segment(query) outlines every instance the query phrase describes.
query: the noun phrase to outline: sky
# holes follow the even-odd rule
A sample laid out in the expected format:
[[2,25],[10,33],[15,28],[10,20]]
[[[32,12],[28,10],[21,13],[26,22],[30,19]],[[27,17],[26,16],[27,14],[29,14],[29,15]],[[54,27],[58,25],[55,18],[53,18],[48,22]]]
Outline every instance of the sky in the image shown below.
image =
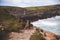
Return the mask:
[[44,6],[49,5],[60,4],[60,0],[0,0],[0,6],[14,6],[23,7],[36,6]]
[[42,29],[48,31],[52,32],[56,34],[60,34],[60,16],[56,16],[56,17],[49,18],[36,21],[37,22],[32,22],[33,25]]

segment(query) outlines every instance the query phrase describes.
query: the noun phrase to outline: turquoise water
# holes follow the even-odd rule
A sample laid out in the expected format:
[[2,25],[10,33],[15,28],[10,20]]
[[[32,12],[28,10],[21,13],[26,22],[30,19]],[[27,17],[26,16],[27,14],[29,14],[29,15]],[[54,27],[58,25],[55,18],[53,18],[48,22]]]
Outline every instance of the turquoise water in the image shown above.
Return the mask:
[[52,32],[56,34],[59,34],[60,36],[60,16],[56,16],[56,17],[49,18],[40,20],[33,22],[32,23],[33,25],[38,27],[44,30]]

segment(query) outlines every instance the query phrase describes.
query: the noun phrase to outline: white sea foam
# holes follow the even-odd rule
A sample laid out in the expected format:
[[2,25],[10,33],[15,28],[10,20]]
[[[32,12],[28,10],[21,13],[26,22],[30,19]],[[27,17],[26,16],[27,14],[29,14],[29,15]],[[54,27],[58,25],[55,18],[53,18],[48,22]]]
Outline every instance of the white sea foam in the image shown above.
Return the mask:
[[32,23],[33,25],[41,28],[48,31],[52,32],[56,34],[60,34],[60,16],[56,16],[56,17],[49,18],[40,20],[33,22]]

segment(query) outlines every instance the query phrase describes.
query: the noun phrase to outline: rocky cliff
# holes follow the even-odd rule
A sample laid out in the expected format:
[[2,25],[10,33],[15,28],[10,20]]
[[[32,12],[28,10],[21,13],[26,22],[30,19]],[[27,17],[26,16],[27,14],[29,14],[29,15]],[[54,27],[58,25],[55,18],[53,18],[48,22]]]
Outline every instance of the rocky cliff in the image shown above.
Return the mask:
[[15,7],[4,6],[0,6],[0,11],[3,11],[1,12],[0,13],[5,12],[3,13],[8,13],[12,15],[16,16],[16,18],[24,20],[36,21],[35,20],[47,18],[52,17],[58,15],[60,15],[60,5],[50,5],[52,6],[47,6],[35,7],[29,7],[25,8]]
[[[25,38],[26,38],[26,40],[28,40],[27,37],[29,38],[31,36],[31,33],[32,33],[32,36],[34,31],[35,31],[35,29],[33,29],[31,30],[30,28],[29,30],[26,30],[26,28],[30,26],[30,22],[38,20],[38,19],[45,19],[45,18],[49,18],[57,15],[60,15],[60,5],[54,5],[54,6],[45,6],[45,7],[34,7],[32,8],[32,7],[31,8],[20,8],[20,7],[7,7],[7,6],[0,6],[0,22],[1,22],[1,18],[3,20],[3,23],[4,25],[3,26],[5,26],[5,29],[7,27],[7,30],[8,28],[11,28],[13,29],[16,30],[16,28],[18,29],[23,26],[22,25],[25,25],[23,27],[25,27],[25,30],[23,29],[24,30],[24,33],[21,33],[19,34],[19,33],[15,33],[15,32],[13,32],[10,34],[11,37],[8,37],[11,38],[12,37],[12,39],[9,39],[9,40],[12,40],[13,39],[13,40],[15,40],[15,38],[17,38],[16,40],[20,40],[20,38],[24,38],[24,39],[21,40],[25,40]],[[45,40],[58,40],[60,38],[60,36],[56,35],[53,33],[42,30],[40,31],[40,34],[42,34],[42,36]],[[14,25],[11,24],[13,22]],[[41,36],[38,35],[40,38]],[[5,18],[6,20],[4,20]],[[8,21],[7,19],[9,19]],[[19,27],[17,28],[17,26]],[[9,29],[10,31],[11,29]],[[23,35],[22,37],[21,35]],[[28,36],[26,37],[26,35]],[[12,18],[12,17],[14,17]],[[15,17],[17,17],[15,18]],[[16,18],[18,18],[16,19]],[[17,20],[17,19],[19,19]],[[18,20],[20,20],[18,21]],[[25,22],[25,24],[24,23]],[[8,25],[8,24],[10,24]],[[25,34],[25,33],[27,33]],[[22,34],[20,35],[20,34]],[[9,16],[10,15],[10,16]],[[13,15],[13,16],[12,15]],[[11,17],[12,16],[12,17]],[[11,20],[10,20],[11,19]],[[6,21],[7,20],[7,21]],[[16,22],[17,21],[17,22]],[[22,22],[21,21],[22,21]],[[12,26],[11,25],[12,25]],[[14,34],[14,35],[13,35]],[[24,35],[23,35],[24,34]],[[25,35],[25,36],[24,36]]]

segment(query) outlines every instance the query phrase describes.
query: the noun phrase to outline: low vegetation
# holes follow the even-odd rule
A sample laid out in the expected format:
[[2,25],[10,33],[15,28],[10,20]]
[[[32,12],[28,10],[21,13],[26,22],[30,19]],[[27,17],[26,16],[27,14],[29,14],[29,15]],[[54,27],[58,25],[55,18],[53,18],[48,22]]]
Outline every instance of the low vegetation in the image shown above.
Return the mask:
[[30,38],[30,40],[45,40],[40,32],[39,28],[38,30],[37,28],[36,30]]
[[2,40],[1,38],[2,38],[7,34],[11,32],[17,32],[25,27],[25,22],[22,21],[18,19],[14,16],[10,14],[6,11],[4,10],[0,10],[0,38]]

